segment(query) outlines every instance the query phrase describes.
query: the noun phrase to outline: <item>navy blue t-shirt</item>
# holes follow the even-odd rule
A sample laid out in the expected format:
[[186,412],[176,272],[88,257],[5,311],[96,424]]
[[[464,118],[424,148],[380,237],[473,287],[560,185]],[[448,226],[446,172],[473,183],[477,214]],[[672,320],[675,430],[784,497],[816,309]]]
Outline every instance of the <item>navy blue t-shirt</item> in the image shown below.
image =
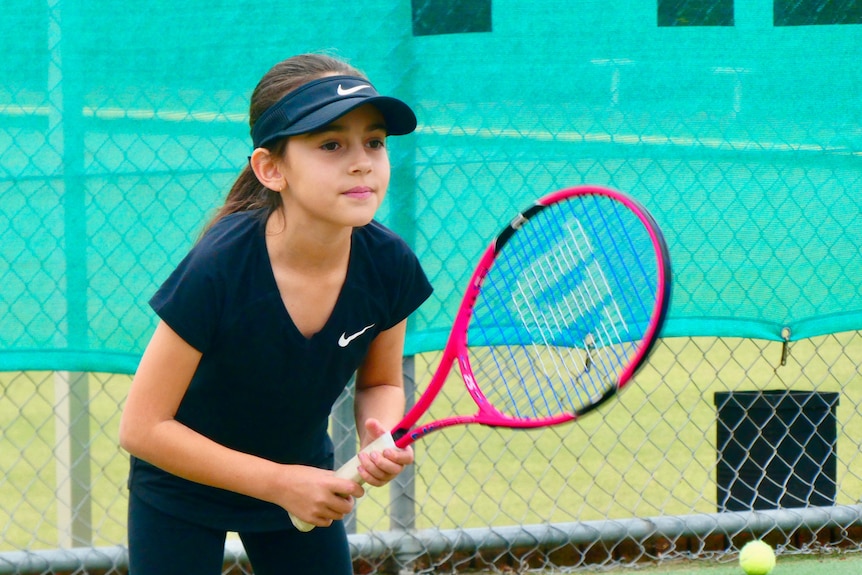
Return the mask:
[[[432,289],[414,253],[400,238],[376,221],[353,231],[347,276],[330,318],[319,332],[307,339],[298,331],[285,307],[276,284],[265,243],[265,214],[258,210],[225,216],[204,235],[149,302],[161,319],[203,355],[175,418],[180,422],[225,446],[281,463],[293,463],[333,468],[333,448],[326,429],[332,406],[364,358],[375,335],[401,322],[430,296]],[[290,524],[287,512],[274,504],[181,479],[133,457],[130,486],[139,497],[164,511],[225,530],[280,529]]]

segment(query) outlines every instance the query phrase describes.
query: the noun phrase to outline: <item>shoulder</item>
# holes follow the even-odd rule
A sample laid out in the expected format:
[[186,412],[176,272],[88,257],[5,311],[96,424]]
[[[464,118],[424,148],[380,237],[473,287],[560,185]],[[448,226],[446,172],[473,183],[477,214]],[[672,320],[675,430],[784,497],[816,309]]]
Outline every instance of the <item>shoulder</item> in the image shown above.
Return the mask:
[[418,257],[404,239],[382,224],[373,220],[371,223],[354,231],[354,245],[355,257],[351,256],[351,263],[368,272],[386,285],[388,289],[399,289],[412,288],[418,285],[421,291],[426,291],[427,280]]
[[265,213],[261,210],[234,213],[223,217],[204,233],[192,247],[186,258],[186,264],[199,269],[216,271],[226,268],[232,268],[248,259],[250,253],[254,253],[264,234]]
[[371,272],[384,281],[395,281],[406,273],[411,274],[416,272],[412,271],[419,266],[418,258],[406,241],[386,226],[375,220],[365,226],[354,229],[351,262]]
[[184,289],[199,291],[209,286],[217,286],[219,291],[248,266],[254,264],[262,243],[263,229],[261,214],[251,211],[233,214],[223,217],[203,235],[180,262],[159,290],[162,295],[175,294]]
[[353,237],[355,243],[361,247],[367,249],[373,255],[406,255],[413,256],[413,251],[403,239],[390,229],[376,220],[372,220],[368,225],[355,229]]
[[230,318],[233,309],[241,302],[251,301],[254,294],[266,293],[265,247],[263,237],[262,215],[255,212],[242,212],[223,217],[203,235],[165,281],[150,300],[150,305],[163,320],[186,341],[200,351],[208,350],[222,318]]
[[266,216],[264,210],[253,210],[234,213],[223,217],[205,232],[193,249],[200,251],[228,249],[235,245],[241,245],[262,234]]

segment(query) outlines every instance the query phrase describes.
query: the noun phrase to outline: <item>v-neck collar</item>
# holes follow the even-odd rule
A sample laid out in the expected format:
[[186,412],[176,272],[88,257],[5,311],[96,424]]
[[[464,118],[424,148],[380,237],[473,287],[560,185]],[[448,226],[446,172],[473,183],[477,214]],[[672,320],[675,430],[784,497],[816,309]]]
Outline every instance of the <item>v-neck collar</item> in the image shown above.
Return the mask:
[[331,313],[319,330],[308,338],[299,330],[283,301],[274,273],[266,241],[266,218],[261,218],[258,236],[258,247],[262,254],[261,263],[266,269],[265,277],[269,285],[267,291],[274,300],[279,313],[283,319],[286,330],[292,338],[297,339],[306,344],[310,344],[320,339],[321,336],[333,331],[333,319],[339,316],[345,297],[345,288],[350,282],[353,268],[354,250],[353,236],[355,228],[351,234],[351,246],[344,281],[340,289]]

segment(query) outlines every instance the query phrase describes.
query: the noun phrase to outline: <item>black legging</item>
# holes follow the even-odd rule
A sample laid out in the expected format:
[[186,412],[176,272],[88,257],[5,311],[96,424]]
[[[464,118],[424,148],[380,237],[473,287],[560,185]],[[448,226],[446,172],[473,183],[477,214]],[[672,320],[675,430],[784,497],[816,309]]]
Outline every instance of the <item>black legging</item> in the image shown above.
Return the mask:
[[[192,523],[162,512],[142,501],[132,493],[129,503],[128,537],[129,541],[129,575],[218,575],[222,573],[226,532]],[[260,532],[239,532],[240,538],[256,575],[351,575],[353,571],[346,534],[342,522],[336,522],[329,528],[317,528],[305,534],[294,529]]]

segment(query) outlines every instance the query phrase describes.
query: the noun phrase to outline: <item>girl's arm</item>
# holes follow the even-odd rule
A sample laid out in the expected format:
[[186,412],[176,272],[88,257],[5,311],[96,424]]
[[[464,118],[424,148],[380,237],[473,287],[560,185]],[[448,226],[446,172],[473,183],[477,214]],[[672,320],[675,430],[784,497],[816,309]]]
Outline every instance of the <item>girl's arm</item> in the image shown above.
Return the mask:
[[[365,359],[356,374],[355,415],[361,448],[394,427],[403,418],[405,407],[402,361],[407,319],[376,336]],[[358,472],[369,485],[380,486],[392,480],[407,465],[413,463],[413,451],[409,447],[405,449],[387,449],[381,454],[360,454],[361,467]]]
[[177,421],[175,415],[200,360],[202,354],[186,342],[164,322],[160,322],[143,356],[132,384],[121,419],[119,437],[121,446],[131,454],[177,476],[199,483],[240,493],[280,505],[302,519],[319,526],[328,525],[332,520],[341,518],[352,509],[353,502],[338,495],[362,496],[362,488],[353,482],[334,477],[331,472],[305,466],[284,465],[228,448],[215,442]]

